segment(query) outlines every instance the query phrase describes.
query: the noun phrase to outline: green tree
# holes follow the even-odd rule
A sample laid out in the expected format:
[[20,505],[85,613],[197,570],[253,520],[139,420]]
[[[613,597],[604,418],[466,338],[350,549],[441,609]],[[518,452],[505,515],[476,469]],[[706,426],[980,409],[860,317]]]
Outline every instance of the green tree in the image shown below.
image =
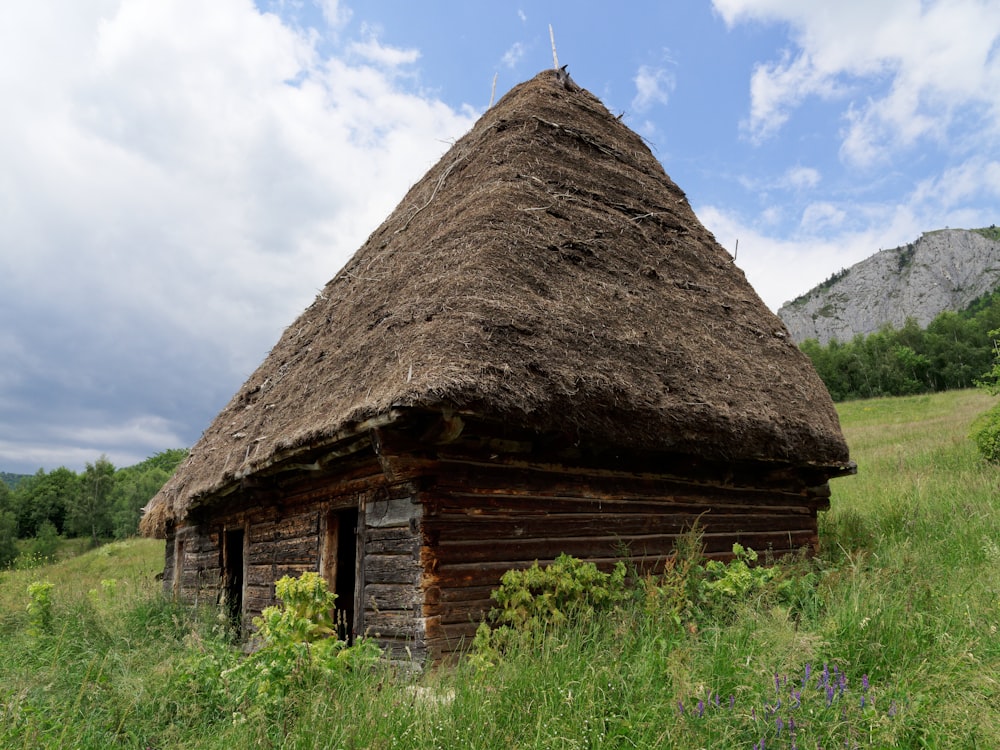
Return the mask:
[[19,538],[29,538],[37,536],[38,529],[46,521],[51,522],[60,533],[65,530],[67,508],[75,499],[79,491],[79,476],[64,466],[47,473],[41,468],[36,474],[21,481],[13,492],[13,511],[17,514],[18,534]]
[[136,535],[142,509],[159,490],[186,456],[188,452],[182,449],[173,449],[158,453],[138,464],[118,470],[115,474],[115,484],[112,492],[111,507],[112,532],[117,539]]
[[16,559],[18,552],[16,544],[17,533],[17,522],[15,514],[8,510],[0,510],[0,569],[5,568]]
[[68,520],[71,531],[80,536],[90,534],[93,545],[97,545],[101,536],[109,536],[111,532],[111,500],[114,483],[115,467],[103,454],[96,462],[87,464],[80,478],[79,490],[68,510]]

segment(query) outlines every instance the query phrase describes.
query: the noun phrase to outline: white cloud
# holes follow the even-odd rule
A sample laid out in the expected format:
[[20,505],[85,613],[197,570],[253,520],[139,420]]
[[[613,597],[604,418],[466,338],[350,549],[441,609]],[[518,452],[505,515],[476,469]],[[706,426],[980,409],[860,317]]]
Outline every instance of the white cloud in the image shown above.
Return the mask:
[[753,139],[761,140],[777,133],[792,112],[807,96],[849,99],[841,156],[853,164],[868,166],[877,162],[887,149],[905,149],[925,138],[943,140],[955,120],[972,109],[986,127],[984,138],[995,139],[1000,132],[1000,56],[996,52],[1000,34],[1000,4],[989,0],[881,0],[844,0],[838,3],[804,3],[799,0],[713,0],[714,7],[729,27],[748,21],[787,23],[797,51],[786,51],[779,61],[758,64],[751,79],[751,109],[746,125]]
[[323,17],[331,29],[340,29],[348,23],[352,15],[352,11],[348,8],[344,7],[338,0],[316,0],[320,6]]
[[[352,46],[346,59],[319,57],[314,32],[294,29],[242,0],[147,2],[139,0],[82,0],[69,4],[42,1],[4,6],[0,13],[0,97],[6,104],[0,127],[0,236],[0,256],[0,319],[18,322],[0,337],[0,468],[46,455],[30,445],[47,445],[56,424],[95,440],[89,461],[101,452],[97,443],[131,431],[131,440],[170,440],[153,451],[190,442],[290,323],[454,138],[470,128],[475,115],[402,90],[393,69],[416,60],[418,52],[384,47],[371,37]],[[79,455],[66,446],[61,463],[75,462]],[[187,433],[162,428],[183,420]],[[61,21],[50,23],[57,6]]]
[[676,85],[676,80],[672,71],[663,67],[656,67],[644,64],[640,66],[633,79],[636,87],[636,93],[631,105],[634,109],[640,112],[646,111],[655,104],[666,105]]
[[515,42],[504,54],[501,60],[502,64],[509,68],[514,68],[521,60],[524,56],[525,52],[525,48],[522,42]]
[[418,60],[420,56],[419,50],[413,49],[401,49],[383,45],[373,36],[363,41],[353,42],[349,47],[350,51],[364,59],[375,64],[391,68],[412,64]]
[[816,202],[808,205],[803,212],[800,226],[803,231],[812,234],[822,231],[827,233],[840,227],[846,218],[846,214],[844,210],[829,202]]
[[517,14],[522,23],[526,23],[527,21],[527,16],[523,10],[522,9],[518,9]]
[[818,170],[810,167],[797,166],[789,169],[784,175],[783,182],[793,188],[802,190],[812,188],[817,186],[821,180],[821,176]]

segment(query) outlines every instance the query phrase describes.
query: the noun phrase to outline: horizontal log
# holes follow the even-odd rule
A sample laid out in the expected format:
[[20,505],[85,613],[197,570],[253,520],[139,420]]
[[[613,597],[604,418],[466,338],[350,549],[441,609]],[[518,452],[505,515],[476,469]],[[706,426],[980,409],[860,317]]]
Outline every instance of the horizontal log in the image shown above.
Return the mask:
[[[696,520],[691,514],[675,513],[585,512],[580,510],[572,513],[504,514],[442,514],[425,520],[422,529],[429,545],[446,544],[453,541],[498,543],[502,540],[541,538],[603,537],[618,536],[623,538],[651,534],[680,534],[689,530]],[[744,508],[743,513],[719,515],[708,510],[697,518],[699,526],[704,532],[732,532],[758,530],[786,530],[813,526],[810,517],[798,514],[750,513]]]
[[368,555],[365,559],[365,578],[366,584],[388,584],[393,583],[418,585],[423,569],[418,559],[403,555]]
[[442,623],[439,618],[429,617],[425,619],[425,641],[429,644],[436,641],[443,641],[451,645],[453,650],[459,647],[463,644],[470,645],[480,624],[479,622]]
[[309,537],[317,537],[319,533],[319,514],[316,510],[282,518],[274,524],[273,537],[275,541],[279,541]]
[[269,563],[261,565],[253,564],[246,566],[246,575],[245,580],[248,585],[271,586],[275,580],[273,566]]
[[405,527],[406,534],[402,534],[395,537],[378,539],[368,535],[365,540],[365,550],[367,554],[405,555],[418,559],[421,546],[421,539],[414,535]]
[[812,515],[819,509],[828,507],[828,501],[782,493],[770,493],[749,498],[747,494],[708,488],[704,492],[666,493],[658,495],[618,494],[587,495],[550,491],[542,487],[534,487],[532,492],[507,492],[500,489],[487,493],[476,492],[469,487],[462,490],[436,487],[420,495],[426,505],[428,518],[447,513],[463,513],[473,515],[496,513],[521,513],[525,515],[551,513],[571,513],[575,510],[595,508],[601,512],[672,513],[688,514],[694,517],[706,512],[720,515],[728,513],[745,513],[758,510],[770,513]]
[[474,622],[478,624],[486,618],[488,612],[494,608],[495,602],[491,599],[473,601],[424,607],[422,613],[424,617],[435,617],[441,624],[464,623]]
[[432,583],[427,583],[424,590],[424,601],[426,605],[436,605],[440,603],[458,603],[488,599],[496,586],[467,586],[459,588],[442,588]]
[[316,565],[319,557],[319,541],[316,536],[270,541],[250,545],[248,553],[249,559],[258,564],[270,563],[285,564],[294,564],[298,563]]
[[382,584],[368,583],[364,589],[364,603],[367,608],[375,610],[408,610],[412,612],[419,612],[423,599],[423,591],[418,587],[413,585],[399,584]]
[[700,471],[689,461],[672,467],[662,463],[648,466],[641,470],[623,471],[555,463],[508,462],[503,464],[477,461],[442,454],[439,464],[434,470],[440,486],[510,489],[530,492],[545,482],[550,488],[565,487],[577,492],[581,488],[630,488],[630,492],[651,495],[663,494],[665,486],[715,486],[744,490],[751,493],[776,489],[802,493],[816,492],[813,487],[824,487],[809,471],[804,472],[790,467],[779,468],[764,464],[739,468],[728,465],[717,465],[708,473]]
[[647,535],[625,539],[618,537],[555,538],[512,540],[503,540],[493,543],[479,541],[471,542],[457,542],[442,544],[433,550],[436,555],[438,570],[450,564],[458,564],[509,560],[530,561],[538,559],[553,559],[564,553],[582,559],[593,557],[611,557],[630,552],[630,556],[670,555],[673,551],[679,536],[675,535]]
[[411,520],[419,518],[422,514],[422,508],[414,498],[410,497],[376,500],[367,505],[365,513],[365,525],[370,528],[378,528],[408,526]]
[[413,641],[423,640],[424,628],[423,618],[415,617],[412,612],[384,611],[375,611],[366,608],[364,615],[365,632],[379,638],[407,639]]

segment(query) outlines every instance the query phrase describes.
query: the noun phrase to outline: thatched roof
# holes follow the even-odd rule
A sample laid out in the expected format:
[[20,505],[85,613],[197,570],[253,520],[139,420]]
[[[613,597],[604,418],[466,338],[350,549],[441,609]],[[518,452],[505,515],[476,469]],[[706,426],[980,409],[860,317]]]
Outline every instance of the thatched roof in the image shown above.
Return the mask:
[[203,434],[186,461],[151,504],[143,525],[146,532],[162,531],[164,520],[181,516],[188,505],[230,488],[240,479],[363,428],[365,420],[387,419],[396,408],[452,408],[544,432],[559,432],[624,448],[691,454],[711,459],[772,461],[833,467],[848,461],[848,453],[828,391],[778,318],[765,307],[732,259],[696,218],[683,193],[669,178],[643,141],[584,89],[568,90],[547,71],[513,89],[440,159],[281,338],[270,354]]

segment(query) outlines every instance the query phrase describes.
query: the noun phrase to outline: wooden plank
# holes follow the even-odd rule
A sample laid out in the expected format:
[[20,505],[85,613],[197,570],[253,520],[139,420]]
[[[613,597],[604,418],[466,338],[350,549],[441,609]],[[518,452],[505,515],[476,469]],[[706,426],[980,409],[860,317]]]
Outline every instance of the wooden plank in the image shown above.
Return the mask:
[[419,612],[423,598],[423,591],[417,585],[369,583],[365,586],[364,595],[364,602],[368,609],[384,611],[389,610],[406,610]]
[[684,513],[696,516],[709,510],[715,514],[734,513],[745,513],[749,510],[810,515],[828,506],[828,501],[785,493],[772,493],[751,497],[746,494],[707,488],[703,494],[688,489],[687,493],[640,494],[627,492],[623,489],[616,493],[610,490],[605,494],[571,494],[566,487],[557,493],[549,494],[536,487],[533,492],[505,491],[501,488],[481,493],[468,489],[449,491],[442,487],[437,487],[421,496],[427,506],[429,515],[452,512],[477,514],[494,512],[523,513],[572,512],[574,508],[581,508],[581,501],[593,502],[603,511],[625,513]]
[[[643,513],[581,512],[526,515],[516,514],[444,514],[426,519],[422,525],[424,535],[430,545],[445,544],[451,541],[500,543],[500,541],[539,538],[607,537],[618,536],[625,538],[655,533],[681,534],[690,529],[694,519],[687,513]],[[699,523],[704,531],[768,530],[801,528],[809,523],[809,516],[775,513],[753,514],[745,511],[741,514],[718,515],[710,511],[700,516]]]
[[377,611],[368,609],[365,614],[366,631],[377,638],[386,638],[407,639],[415,642],[423,639],[423,619],[415,617],[411,611]]
[[273,538],[277,541],[306,537],[317,538],[319,533],[319,513],[314,509],[308,512],[282,518],[274,523]]
[[391,498],[369,502],[366,507],[366,525],[370,528],[378,528],[408,526],[412,520],[418,519],[422,513],[422,507],[412,496],[400,498]]
[[418,585],[423,569],[418,559],[404,555],[379,555],[373,554],[365,556],[365,586],[375,583],[402,583]]

